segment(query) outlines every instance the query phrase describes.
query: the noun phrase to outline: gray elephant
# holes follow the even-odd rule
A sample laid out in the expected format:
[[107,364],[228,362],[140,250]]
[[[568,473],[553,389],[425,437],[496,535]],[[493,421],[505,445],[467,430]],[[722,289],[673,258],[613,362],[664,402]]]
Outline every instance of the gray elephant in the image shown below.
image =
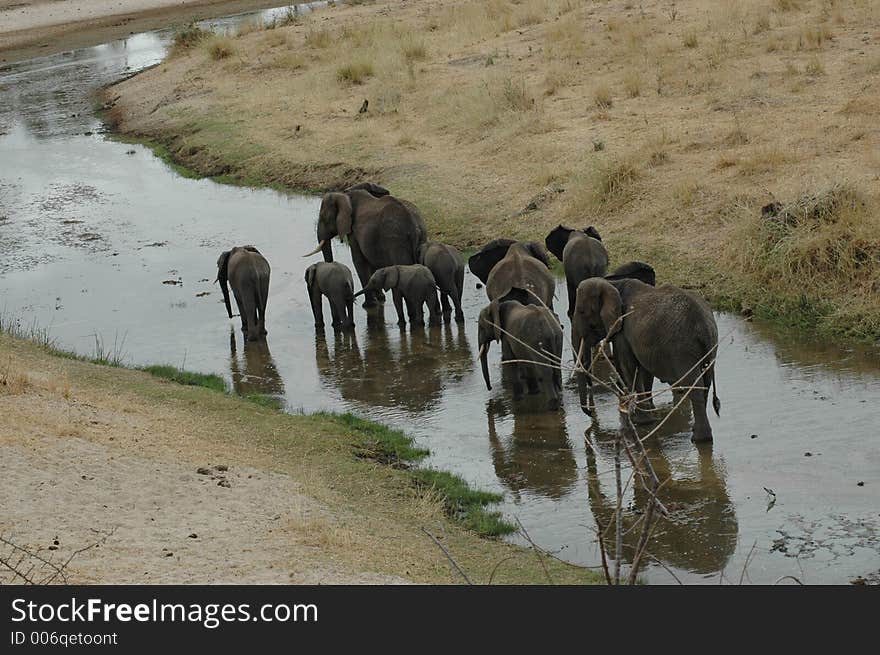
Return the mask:
[[[317,227],[318,246],[305,257],[322,252],[325,262],[333,262],[331,239],[336,236],[346,239],[350,247],[353,264],[362,285],[366,286],[372,274],[380,268],[388,266],[414,264],[419,261],[419,248],[426,241],[427,231],[423,220],[417,209],[410,203],[389,195],[376,196],[371,191],[386,191],[380,187],[367,183],[372,189],[358,188],[345,192],[333,192],[325,194],[322,199]],[[370,291],[367,295],[364,307],[373,306],[381,296]]]
[[[713,390],[713,409],[719,414],[720,402],[714,387],[714,361],[718,345],[717,326],[709,305],[699,296],[671,285],[656,288],[635,279],[610,281],[592,277],[578,286],[575,311],[572,321],[572,346],[579,359],[603,338],[608,338],[613,346],[613,360],[625,386],[645,395],[650,393],[655,377],[680,389],[691,387],[690,398],[694,418],[693,441],[700,442],[713,440],[706,410],[709,388]],[[589,376],[579,375],[582,408],[584,404],[584,382],[589,382]],[[641,410],[651,410],[654,404],[649,399],[639,402]]]
[[352,275],[348,267],[338,262],[321,262],[309,266],[305,272],[305,278],[314,317],[316,327],[324,328],[323,313],[323,296],[327,297],[331,307],[332,324],[333,328],[348,328],[354,326],[353,313],[354,284]]
[[393,298],[398,318],[398,325],[406,325],[403,309],[403,303],[405,301],[410,322],[414,325],[424,325],[423,305],[428,304],[430,324],[437,325],[441,323],[441,314],[436,282],[429,268],[420,264],[384,266],[374,272],[362,290],[356,293],[355,297],[371,292],[382,290],[392,290]]
[[502,364],[512,366],[514,399],[519,400],[523,396],[523,380],[530,394],[543,393],[548,400],[548,409],[554,410],[559,407],[562,385],[560,368],[563,339],[561,326],[556,316],[548,308],[533,304],[523,304],[515,300],[499,302],[495,300],[482,310],[478,320],[479,357],[487,389],[491,390],[487,359],[489,347],[492,341],[499,341],[502,349]]
[[497,239],[485,245],[478,253],[469,258],[468,263],[472,272],[485,283],[487,295],[490,301],[517,300],[523,304],[542,304],[552,310],[555,290],[555,278],[549,270],[549,260],[541,245],[536,242],[518,242],[508,239]]
[[450,298],[455,309],[455,320],[460,323],[464,322],[464,314],[461,306],[464,278],[464,261],[459,251],[453,247],[445,244],[431,241],[422,245],[420,249],[420,263],[431,270],[440,292],[442,310],[445,317],[451,316]]
[[603,277],[606,273],[609,261],[607,252],[596,229],[592,226],[579,230],[560,225],[550,232],[545,239],[546,248],[563,264],[568,294],[568,316],[571,317],[575,303],[577,287],[581,281],[593,277]]
[[221,254],[217,262],[218,271],[217,280],[220,284],[229,318],[233,318],[229,296],[230,285],[235,297],[241,319],[242,329],[249,341],[255,341],[264,337],[267,333],[265,326],[265,317],[270,275],[270,267],[267,261],[253,245],[235,247]]

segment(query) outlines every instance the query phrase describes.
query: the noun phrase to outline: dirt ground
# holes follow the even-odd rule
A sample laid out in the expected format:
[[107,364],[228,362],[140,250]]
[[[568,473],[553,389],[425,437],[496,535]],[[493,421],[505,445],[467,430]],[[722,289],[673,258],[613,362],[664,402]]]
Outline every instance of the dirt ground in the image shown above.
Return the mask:
[[233,14],[249,10],[283,5],[281,0],[11,0],[0,0],[0,61],[13,61],[79,47],[98,44],[133,33],[165,27],[171,22]]
[[[305,584],[454,583],[462,581],[423,529],[441,540],[474,582],[538,583],[547,581],[541,563],[531,551],[469,533],[445,517],[440,499],[430,490],[417,490],[405,472],[354,455],[350,432],[325,416],[292,416],[219,392],[167,382],[139,372],[61,358],[34,344],[0,334],[0,456],[4,473],[0,480],[0,564],[19,561],[13,543],[58,564],[73,556],[64,577],[52,582],[87,583],[301,583]],[[572,583],[597,582],[595,574],[550,561],[553,580]],[[39,580],[52,573],[49,567],[27,556],[18,571],[37,565],[30,577]],[[0,566],[0,583],[23,582],[7,568]]]

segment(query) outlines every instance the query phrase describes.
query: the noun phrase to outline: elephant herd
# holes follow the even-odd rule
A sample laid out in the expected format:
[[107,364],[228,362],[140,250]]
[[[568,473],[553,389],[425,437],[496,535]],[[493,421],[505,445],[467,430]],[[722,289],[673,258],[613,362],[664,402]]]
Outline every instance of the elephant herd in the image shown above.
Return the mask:
[[[608,273],[609,255],[598,231],[592,226],[579,230],[559,225],[548,234],[544,244],[496,238],[469,258],[467,265],[485,287],[488,303],[478,316],[479,357],[486,387],[492,389],[487,357],[491,342],[499,341],[503,363],[510,368],[514,400],[526,393],[544,395],[549,410],[559,407],[562,392],[563,326],[553,307],[556,283],[545,248],[562,263],[566,281],[571,343],[582,409],[589,413],[593,377],[589,369],[589,353],[610,343],[611,359],[623,385],[636,393],[635,422],[650,422],[655,413],[652,392],[654,378],[688,392],[694,418],[693,441],[712,441],[712,430],[706,413],[710,388],[716,414],[721,406],[714,388],[714,361],[718,342],[717,327],[709,305],[695,293],[667,284],[657,287],[654,269],[643,262],[629,262]],[[316,327],[323,327],[323,297],[328,298],[334,329],[345,330],[354,325],[353,305],[356,297],[363,295],[365,309],[384,302],[386,291],[391,291],[399,325],[424,323],[423,308],[427,304],[430,325],[452,320],[465,321],[461,305],[465,263],[461,254],[449,245],[428,241],[425,223],[414,204],[392,196],[386,188],[367,182],[342,191],[323,195],[317,225],[317,246],[306,257],[322,253],[324,261],[310,265],[304,273]],[[231,287],[239,309],[243,331],[249,341],[263,339],[270,266],[253,245],[225,251],[218,261],[218,274],[228,314],[232,317],[227,284]],[[361,289],[356,292],[352,272],[343,264],[333,261],[331,242],[335,236],[347,241]]]

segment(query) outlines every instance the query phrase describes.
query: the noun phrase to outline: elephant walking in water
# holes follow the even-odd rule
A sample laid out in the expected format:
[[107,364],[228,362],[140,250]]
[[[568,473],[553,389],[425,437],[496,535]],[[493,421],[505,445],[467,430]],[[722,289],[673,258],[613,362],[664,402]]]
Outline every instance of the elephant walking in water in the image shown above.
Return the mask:
[[464,314],[461,306],[464,278],[464,261],[458,250],[451,246],[433,241],[422,245],[420,251],[420,263],[428,268],[433,275],[439,289],[443,314],[447,320],[451,314],[450,299],[455,309],[455,320],[459,323],[464,322]]
[[479,357],[487,389],[491,390],[487,359],[489,346],[492,341],[499,341],[502,349],[502,364],[513,366],[514,376],[513,383],[515,400],[519,400],[523,393],[523,382],[525,382],[529,394],[544,393],[548,403],[548,409],[555,410],[559,406],[562,387],[561,374],[561,361],[563,341],[562,329],[556,316],[548,307],[531,304],[525,305],[515,300],[501,302],[495,301],[481,311],[478,322]]
[[322,302],[325,295],[328,299],[330,304],[332,319],[332,327],[337,328],[346,328],[354,326],[353,312],[354,284],[352,274],[346,265],[336,262],[322,262],[311,265],[306,269],[305,278],[316,327],[320,328],[324,327]]
[[536,242],[515,242],[509,239],[496,239],[486,245],[468,260],[469,267],[474,274],[485,283],[487,295],[490,301],[517,300],[523,304],[542,304],[552,311],[555,291],[555,278],[549,270],[549,260],[541,245]]
[[[325,262],[333,262],[331,239],[336,236],[347,239],[355,269],[362,286],[366,286],[372,274],[380,268],[395,265],[409,265],[418,263],[420,246],[426,241],[427,231],[423,220],[417,209],[410,203],[390,195],[375,196],[371,191],[379,193],[386,189],[369,184],[364,184],[345,192],[333,192],[325,194],[322,199],[317,227],[318,246],[306,256],[322,252]],[[366,294],[365,307],[374,306],[380,296],[372,290]]]
[[[711,441],[713,437],[706,410],[710,387],[713,391],[713,407],[718,415],[721,405],[714,388],[715,359],[718,343],[717,326],[708,303],[697,295],[668,284],[657,288],[635,279],[609,280],[593,277],[578,285],[575,309],[572,320],[572,345],[579,361],[583,362],[583,354],[607,337],[613,345],[613,360],[626,388],[634,388],[640,394],[639,410],[649,410],[654,408],[649,396],[655,377],[680,389],[689,389],[694,421],[692,441],[696,442]],[[578,375],[582,406],[584,406],[584,382],[589,382],[589,375],[584,373]]]
[[265,326],[265,314],[268,295],[270,272],[269,263],[253,245],[235,247],[221,254],[217,262],[218,272],[216,281],[220,284],[229,318],[233,318],[229,296],[230,285],[235,297],[241,319],[242,330],[248,341],[255,341],[264,337],[267,333]]
[[427,267],[419,264],[382,267],[374,272],[363,289],[354,296],[382,290],[392,290],[394,303],[398,317],[398,325],[404,326],[406,322],[403,311],[403,302],[406,303],[410,323],[414,325],[424,325],[423,305],[428,304],[430,325],[439,325],[442,321],[436,283],[432,273]]
[[596,229],[592,226],[578,230],[559,225],[546,236],[545,244],[550,252],[562,263],[565,273],[568,295],[568,316],[571,318],[575,303],[577,287],[583,280],[593,277],[601,277],[605,275],[608,265],[608,254]]

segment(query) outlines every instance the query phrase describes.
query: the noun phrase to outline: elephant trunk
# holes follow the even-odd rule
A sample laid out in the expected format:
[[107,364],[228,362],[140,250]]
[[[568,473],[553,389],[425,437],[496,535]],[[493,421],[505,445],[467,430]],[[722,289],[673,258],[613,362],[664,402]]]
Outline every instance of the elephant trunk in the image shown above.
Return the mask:
[[323,242],[321,251],[325,262],[331,263],[334,261],[332,249],[332,244],[330,239],[323,241]]
[[487,356],[488,355],[489,343],[487,342],[480,346],[479,356],[481,364],[482,373],[488,390],[492,391],[489,374]]
[[220,280],[220,284],[223,295],[225,306],[227,310],[228,316],[231,319],[233,316],[231,308],[230,297],[227,281],[224,279]]

